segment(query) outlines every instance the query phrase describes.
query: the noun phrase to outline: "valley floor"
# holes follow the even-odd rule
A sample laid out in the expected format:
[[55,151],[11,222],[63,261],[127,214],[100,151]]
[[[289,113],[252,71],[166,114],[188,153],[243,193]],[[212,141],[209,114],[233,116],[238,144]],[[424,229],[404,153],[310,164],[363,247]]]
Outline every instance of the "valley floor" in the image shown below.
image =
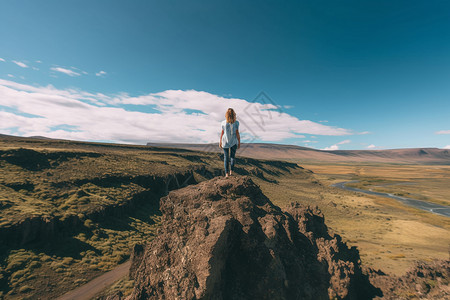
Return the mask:
[[[178,149],[18,138],[1,138],[0,144],[0,233],[2,240],[0,247],[0,299],[22,299],[55,298],[115,268],[129,258],[130,250],[134,244],[151,240],[155,235],[160,222],[158,204],[160,196],[187,183],[199,182],[222,174],[223,162],[219,154],[196,152]],[[274,203],[282,208],[294,201],[318,206],[325,215],[326,224],[352,246],[357,246],[361,255],[362,265],[398,275],[402,274],[417,260],[449,259],[450,218],[432,214],[409,207],[391,199],[346,191],[330,186],[339,181],[359,180],[355,187],[397,194],[449,206],[450,184],[450,166],[439,166],[379,164],[321,164],[260,160],[238,157],[237,174],[250,176]],[[129,290],[132,283],[126,279],[114,284],[113,289]]]
[[444,166],[380,165],[334,165],[310,164],[301,166],[313,171],[315,180],[308,179],[301,173],[293,173],[288,176],[279,176],[277,185],[259,181],[264,192],[276,204],[282,207],[293,201],[317,205],[324,213],[327,225],[346,240],[351,246],[357,246],[361,253],[362,265],[400,276],[417,260],[449,259],[450,235],[450,218],[437,215],[406,206],[393,199],[342,190],[331,186],[333,183],[349,180],[361,180],[359,186],[364,189],[377,189],[394,193],[400,193],[409,197],[449,205],[445,197],[450,194],[450,166]]

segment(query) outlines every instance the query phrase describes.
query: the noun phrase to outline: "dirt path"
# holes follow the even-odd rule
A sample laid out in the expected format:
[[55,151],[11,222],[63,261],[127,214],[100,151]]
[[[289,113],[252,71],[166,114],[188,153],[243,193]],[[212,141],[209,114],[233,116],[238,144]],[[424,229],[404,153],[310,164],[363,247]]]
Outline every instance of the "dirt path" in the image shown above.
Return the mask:
[[123,277],[127,275],[130,267],[131,261],[129,260],[114,269],[104,274],[99,276],[87,283],[73,290],[68,292],[57,299],[58,300],[89,300],[108,286]]

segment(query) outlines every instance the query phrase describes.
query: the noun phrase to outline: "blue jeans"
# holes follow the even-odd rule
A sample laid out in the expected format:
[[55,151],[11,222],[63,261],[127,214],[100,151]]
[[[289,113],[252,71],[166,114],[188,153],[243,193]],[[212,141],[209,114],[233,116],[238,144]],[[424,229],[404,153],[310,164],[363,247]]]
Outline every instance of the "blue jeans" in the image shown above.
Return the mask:
[[231,171],[235,170],[234,169],[235,160],[235,156],[237,148],[237,145],[235,145],[230,148],[223,148],[224,154],[224,165],[226,174],[228,174],[230,170],[230,165],[231,167]]

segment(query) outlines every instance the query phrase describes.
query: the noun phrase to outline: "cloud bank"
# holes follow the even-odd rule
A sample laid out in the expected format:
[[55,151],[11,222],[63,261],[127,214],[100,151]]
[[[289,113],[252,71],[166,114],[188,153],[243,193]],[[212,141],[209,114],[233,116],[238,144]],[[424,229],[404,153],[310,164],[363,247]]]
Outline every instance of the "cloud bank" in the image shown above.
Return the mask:
[[58,89],[52,86],[38,87],[0,79],[0,129],[1,133],[28,136],[46,136],[51,138],[143,144],[150,142],[207,143],[218,141],[220,126],[227,108],[232,107],[236,110],[243,141],[252,141],[279,142],[289,138],[299,138],[306,134],[339,136],[353,134],[350,130],[325,125],[306,120],[301,120],[282,111],[275,104],[253,103],[243,99],[221,97],[207,92],[191,90],[171,90],[134,97],[124,94],[109,96],[100,93],[96,94],[78,90]]

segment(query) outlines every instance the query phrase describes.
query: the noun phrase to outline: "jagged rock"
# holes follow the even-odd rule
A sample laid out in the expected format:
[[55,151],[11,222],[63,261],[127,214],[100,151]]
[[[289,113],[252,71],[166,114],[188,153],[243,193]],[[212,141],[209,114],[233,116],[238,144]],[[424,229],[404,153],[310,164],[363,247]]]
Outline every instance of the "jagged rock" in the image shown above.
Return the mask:
[[121,291],[117,291],[112,294],[108,296],[107,296],[105,300],[119,300],[123,298],[123,293]]
[[135,280],[135,287],[129,299],[327,299],[331,298],[362,299],[372,298],[376,291],[361,271],[358,250],[354,248],[349,249],[339,236],[330,234],[324,222],[324,218],[319,209],[293,204],[284,212],[267,198],[249,177],[218,178],[171,192],[161,200],[162,222],[158,235],[143,248],[134,247],[131,275]]
[[129,276],[131,279],[135,279],[136,273],[137,270],[142,259],[144,252],[144,246],[141,244],[135,244],[131,252],[131,258],[130,256],[131,263],[129,271]]
[[412,267],[402,277],[397,277],[386,274],[380,270],[367,269],[368,274],[372,283],[383,291],[383,299],[431,299],[450,299],[450,260],[435,260],[430,262],[425,262],[419,261]]

